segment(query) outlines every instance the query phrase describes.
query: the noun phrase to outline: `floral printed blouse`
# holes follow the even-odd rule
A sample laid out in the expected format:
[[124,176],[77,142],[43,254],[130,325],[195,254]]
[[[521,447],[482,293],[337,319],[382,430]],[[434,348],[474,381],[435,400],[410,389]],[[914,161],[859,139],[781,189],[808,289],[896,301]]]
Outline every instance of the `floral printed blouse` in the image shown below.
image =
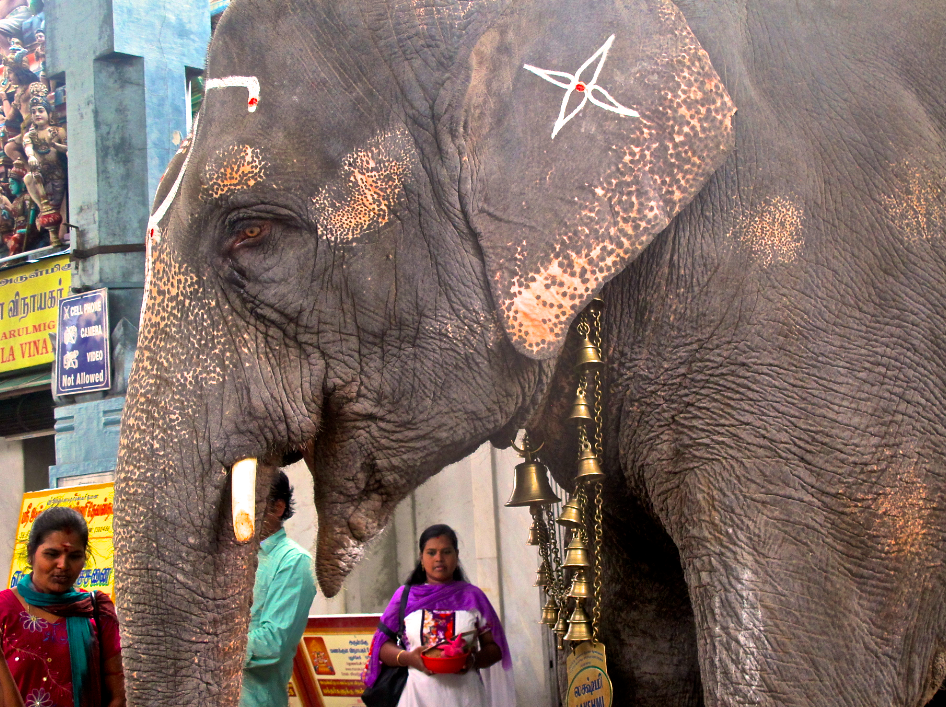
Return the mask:
[[[0,591],[0,645],[14,679],[27,707],[74,707],[68,639],[65,619],[61,618],[55,622],[30,614],[11,589]],[[106,595],[100,593],[97,598],[102,626],[100,633],[106,661],[120,652],[118,624],[113,604]],[[92,678],[91,691],[95,698],[89,705],[100,706],[99,653],[99,634],[94,619],[90,619],[93,625],[93,640],[92,655],[89,662]],[[90,695],[84,695],[83,705]]]

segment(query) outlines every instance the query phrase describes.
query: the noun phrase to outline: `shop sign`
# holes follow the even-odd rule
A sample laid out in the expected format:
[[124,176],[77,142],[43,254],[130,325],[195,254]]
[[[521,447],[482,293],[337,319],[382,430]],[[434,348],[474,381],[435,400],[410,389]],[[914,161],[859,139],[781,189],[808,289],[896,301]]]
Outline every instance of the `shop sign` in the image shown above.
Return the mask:
[[63,506],[75,508],[85,519],[89,528],[89,558],[76,583],[77,588],[88,590],[100,590],[114,597],[113,544],[113,483],[106,483],[24,493],[17,528],[12,563],[7,587],[13,588],[23,575],[30,572],[27,557],[27,543],[33,523],[42,511],[50,507]]
[[56,320],[59,301],[70,292],[72,266],[67,255],[48,259],[0,272],[0,373],[53,362],[54,358],[54,347],[50,336],[56,332]]
[[605,646],[601,643],[588,642],[580,643],[566,660],[566,668],[568,684],[566,699],[566,707],[612,707],[612,686],[608,675]]
[[306,707],[364,707],[360,697],[366,687],[361,679],[368,658],[372,640],[380,618],[379,614],[362,615],[310,616],[296,655],[290,692],[297,693],[297,703]]
[[107,289],[100,289],[64,298],[59,303],[55,377],[54,390],[56,395],[65,395],[110,389],[109,322],[107,304]]

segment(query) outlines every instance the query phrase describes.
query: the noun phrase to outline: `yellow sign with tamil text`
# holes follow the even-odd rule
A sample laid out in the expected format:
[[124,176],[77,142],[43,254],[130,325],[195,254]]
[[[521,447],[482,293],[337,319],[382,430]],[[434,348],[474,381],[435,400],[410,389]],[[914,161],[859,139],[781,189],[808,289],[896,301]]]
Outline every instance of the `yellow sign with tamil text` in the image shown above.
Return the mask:
[[607,672],[606,650],[604,644],[589,642],[580,643],[566,659],[566,666],[568,685],[566,696],[566,707],[611,707],[613,696],[612,685]]
[[299,693],[297,702],[305,707],[364,707],[360,698],[365,688],[361,678],[369,656],[370,647],[380,617],[379,613],[359,615],[310,616],[294,661],[293,681],[289,691]]
[[11,589],[25,573],[29,573],[30,569],[27,559],[27,543],[33,523],[40,513],[47,508],[55,506],[67,506],[75,508],[85,519],[89,528],[89,556],[75,586],[82,589],[103,591],[114,597],[113,544],[113,483],[69,487],[25,493],[23,497],[8,585]]
[[70,294],[72,265],[69,261],[69,255],[48,259],[0,272],[0,373],[52,362],[56,353],[49,336],[56,331],[59,300]]

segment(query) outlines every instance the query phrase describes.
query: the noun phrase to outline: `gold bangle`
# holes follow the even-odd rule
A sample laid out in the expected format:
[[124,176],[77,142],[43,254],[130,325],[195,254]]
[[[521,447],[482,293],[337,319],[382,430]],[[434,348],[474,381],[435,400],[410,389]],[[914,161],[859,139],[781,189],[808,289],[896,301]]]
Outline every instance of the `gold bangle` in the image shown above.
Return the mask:
[[405,667],[400,662],[400,656],[406,651],[402,649],[398,654],[396,657],[396,664],[401,667]]

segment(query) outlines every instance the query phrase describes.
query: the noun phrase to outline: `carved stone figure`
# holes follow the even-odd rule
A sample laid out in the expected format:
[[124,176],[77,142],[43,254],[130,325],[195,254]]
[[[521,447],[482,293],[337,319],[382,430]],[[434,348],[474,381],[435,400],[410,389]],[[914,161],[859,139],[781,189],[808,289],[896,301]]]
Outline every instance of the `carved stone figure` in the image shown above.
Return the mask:
[[59,211],[63,202],[66,186],[66,174],[61,157],[67,153],[67,135],[66,128],[50,125],[51,106],[43,96],[34,96],[30,101],[30,117],[33,124],[23,138],[23,148],[28,160],[29,172],[23,179],[33,199],[40,206],[40,214],[36,222],[39,228],[49,230],[51,245],[61,245],[57,228],[62,222],[62,217]]

